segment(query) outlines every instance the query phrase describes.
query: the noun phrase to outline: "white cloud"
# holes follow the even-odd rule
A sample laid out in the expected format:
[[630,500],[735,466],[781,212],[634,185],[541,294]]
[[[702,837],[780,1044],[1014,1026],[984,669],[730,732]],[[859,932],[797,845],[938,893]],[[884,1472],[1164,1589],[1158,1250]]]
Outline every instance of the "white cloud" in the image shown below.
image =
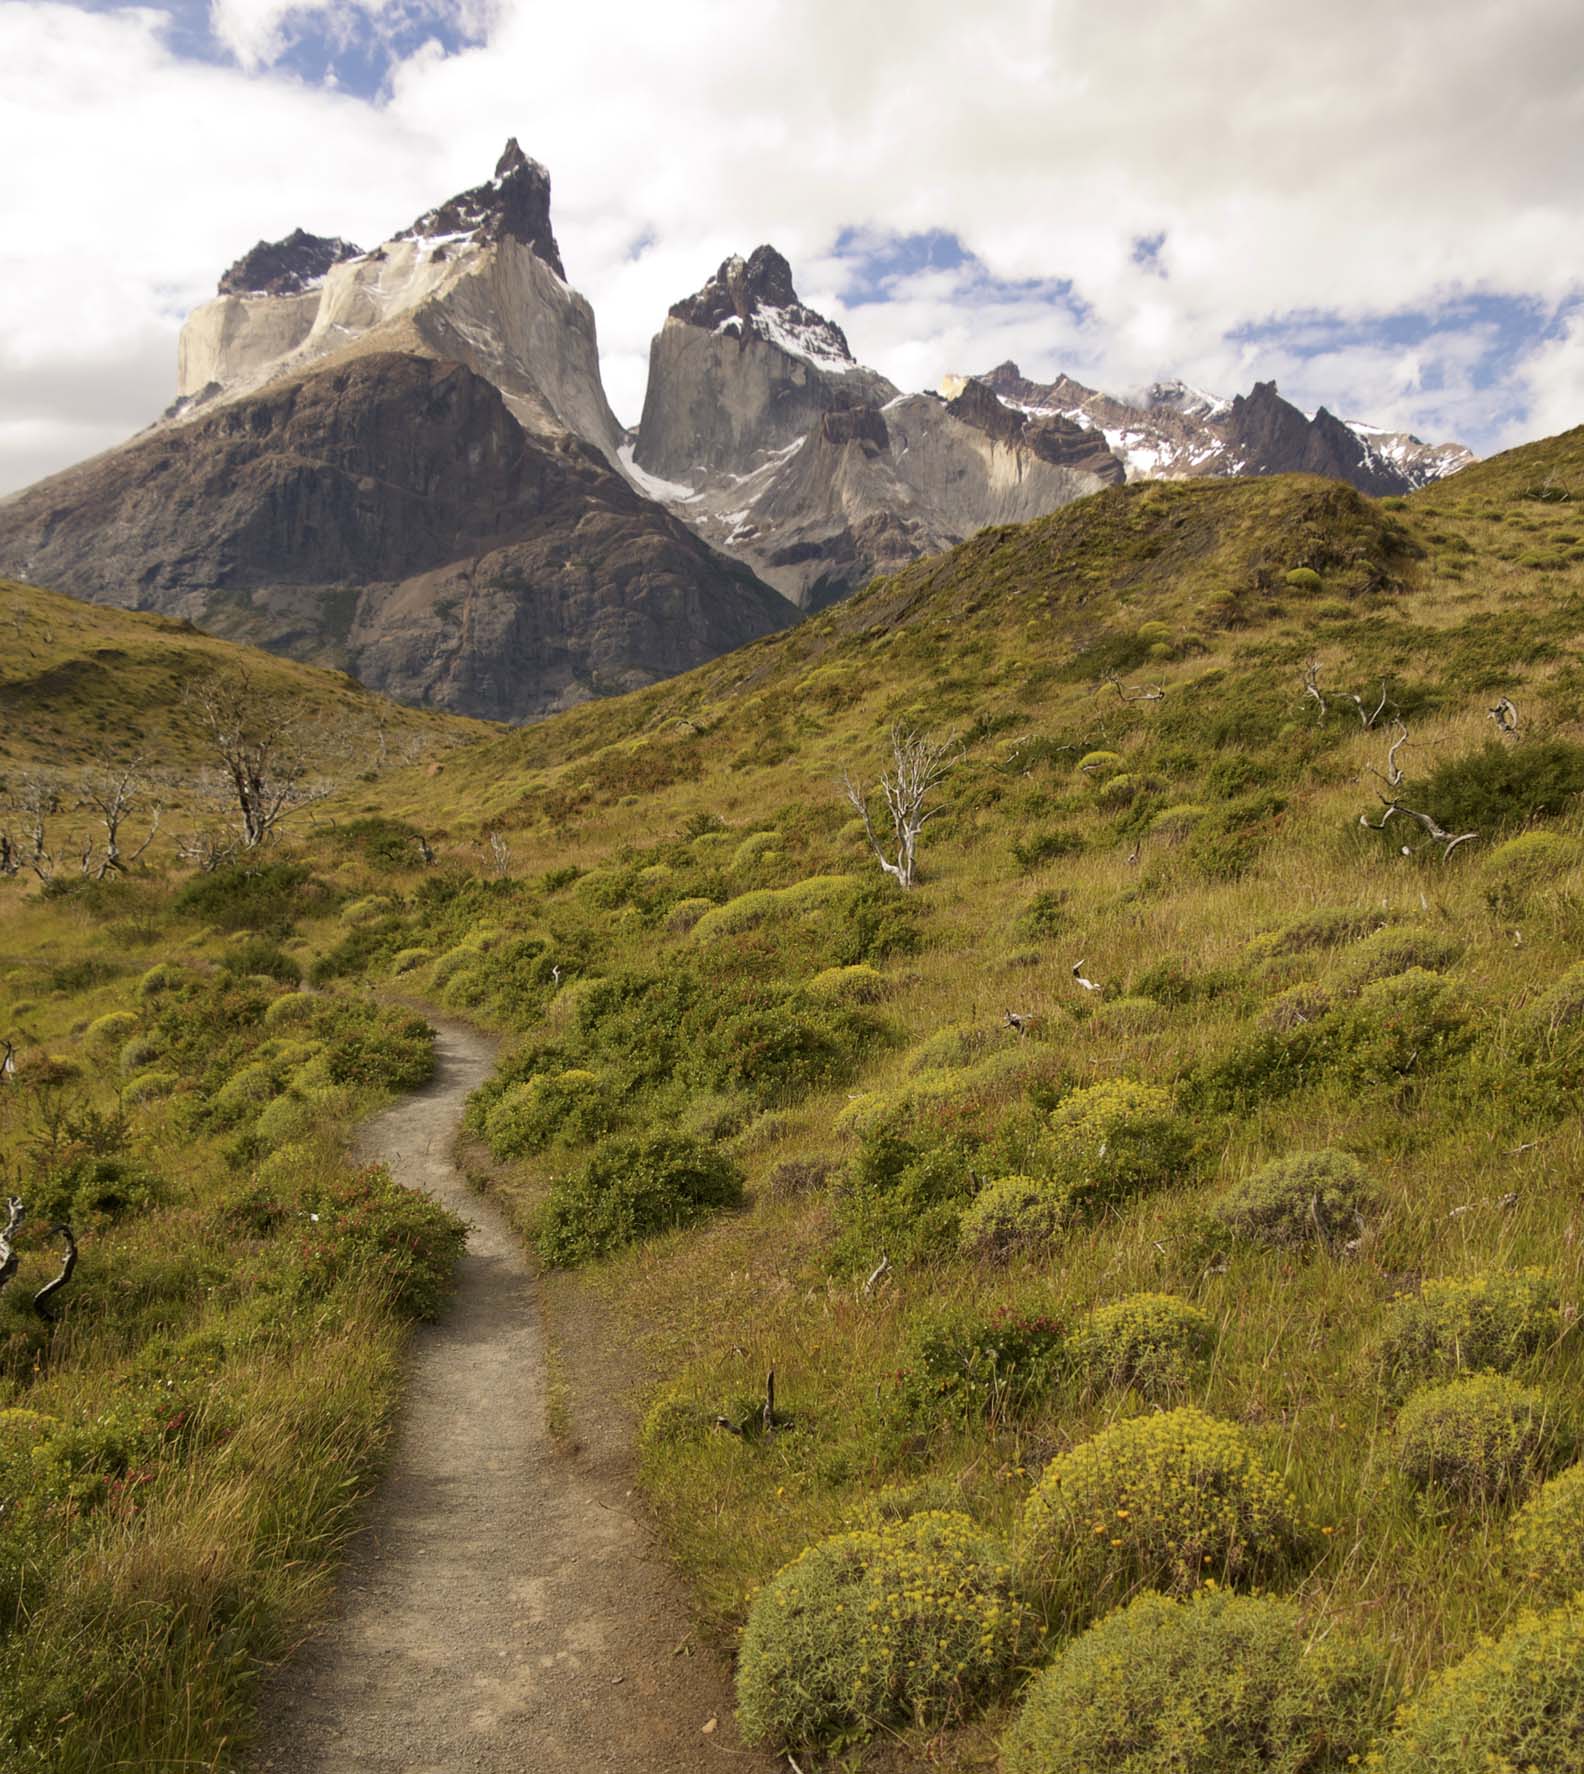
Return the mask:
[[[571,276],[595,303],[613,405],[636,420],[650,338],[671,301],[697,287],[724,254],[771,239],[790,256],[806,297],[844,323],[856,352],[907,387],[1013,355],[1038,374],[1063,368],[1118,387],[1172,372],[1228,390],[1273,373],[1296,399],[1440,436],[1495,425],[1501,398],[1476,386],[1468,353],[1476,332],[1444,331],[1414,353],[1365,342],[1301,357],[1281,343],[1237,346],[1228,332],[1315,309],[1363,321],[1477,290],[1524,292],[1554,305],[1584,283],[1576,242],[1584,237],[1584,11],[1568,0],[1346,0],[1308,11],[1251,0],[1181,0],[1105,9],[1079,0],[757,0],[751,8],[725,0],[587,0],[575,8],[499,0],[485,44],[447,57],[430,48],[401,65],[380,109],[276,75],[178,61],[165,45],[157,12],[89,13],[37,0],[0,5],[0,104],[30,157],[0,195],[0,476],[62,464],[93,425],[53,408],[86,359],[104,365],[106,439],[172,355],[178,316],[251,241],[302,225],[372,242],[442,195],[485,177],[507,134],[552,168],[557,230]],[[1091,320],[967,272],[899,279],[888,302],[844,309],[845,270],[830,255],[841,229],[955,232],[997,280],[1070,279]],[[301,9],[281,0],[215,0],[214,21],[243,62],[264,67],[288,30],[330,29],[355,0]],[[1583,416],[1572,333],[1518,373],[1533,434]],[[1134,242],[1162,232],[1165,279],[1133,261]]]

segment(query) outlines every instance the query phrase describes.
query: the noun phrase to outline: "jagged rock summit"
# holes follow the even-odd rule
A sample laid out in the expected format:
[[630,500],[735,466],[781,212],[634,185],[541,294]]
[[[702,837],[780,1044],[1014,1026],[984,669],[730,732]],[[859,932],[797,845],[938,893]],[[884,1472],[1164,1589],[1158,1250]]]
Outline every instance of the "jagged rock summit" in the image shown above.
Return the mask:
[[465,238],[477,246],[504,238],[524,244],[564,280],[566,275],[550,221],[550,175],[541,164],[525,155],[515,137],[509,139],[489,182],[458,195],[429,211],[395,237],[445,241]]
[[0,568],[85,599],[185,616],[211,631],[310,661],[341,666],[400,699],[505,720],[528,720],[594,695],[650,683],[787,624],[796,613],[780,596],[635,489],[613,465],[623,436],[601,388],[592,310],[567,283],[551,226],[549,175],[511,141],[492,180],[446,201],[371,252],[303,231],[253,248],[221,280],[223,293],[190,316],[180,344],[180,399],[161,422],[127,444],[0,502]]
[[1033,418],[1060,418],[1098,433],[1132,479],[1306,472],[1341,479],[1373,495],[1403,493],[1454,472],[1475,459],[1464,446],[1453,443],[1431,446],[1410,435],[1343,421],[1322,407],[1311,417],[1281,397],[1274,381],[1256,383],[1249,394],[1223,400],[1180,381],[1156,382],[1134,400],[1116,399],[1062,374],[1046,385],[1025,378],[1015,363],[1005,362],[977,378],[948,378],[948,388],[977,380],[1004,402]]

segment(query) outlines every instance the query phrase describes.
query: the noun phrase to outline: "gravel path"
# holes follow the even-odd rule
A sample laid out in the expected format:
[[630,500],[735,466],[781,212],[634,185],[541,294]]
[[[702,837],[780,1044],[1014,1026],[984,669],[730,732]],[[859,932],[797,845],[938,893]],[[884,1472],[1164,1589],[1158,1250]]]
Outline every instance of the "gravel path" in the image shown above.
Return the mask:
[[450,1157],[465,1095],[492,1070],[494,1047],[473,1030],[441,1025],[434,1082],[370,1122],[360,1150],[463,1215],[473,1228],[446,1317],[416,1335],[391,1464],[341,1575],[338,1613],[324,1632],[270,1678],[262,1698],[263,1737],[253,1767],[285,1774],[559,1774],[563,1770],[647,1773],[770,1765],[736,1746],[726,1674],[714,1658],[677,1651],[689,1639],[684,1600],[633,1503],[624,1470],[556,1448],[547,1430],[545,1355],[533,1280],[519,1242],[493,1205],[472,1193]]

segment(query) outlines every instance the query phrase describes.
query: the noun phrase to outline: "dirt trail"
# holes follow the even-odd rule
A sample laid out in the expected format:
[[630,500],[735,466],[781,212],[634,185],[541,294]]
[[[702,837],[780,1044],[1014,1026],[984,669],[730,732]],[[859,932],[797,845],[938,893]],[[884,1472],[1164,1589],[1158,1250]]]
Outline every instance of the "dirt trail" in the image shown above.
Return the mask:
[[683,1595],[655,1548],[618,1467],[557,1449],[547,1430],[545,1353],[533,1280],[520,1244],[494,1206],[473,1193],[452,1163],[451,1148],[466,1095],[493,1067],[492,1044],[466,1027],[440,1026],[435,1081],[369,1123],[360,1150],[463,1215],[473,1227],[446,1317],[416,1336],[391,1465],[341,1576],[339,1612],[323,1633],[270,1679],[262,1696],[263,1740],[252,1766],[285,1774],[558,1774],[562,1770],[619,1774],[770,1766],[735,1743],[726,1673],[709,1655],[674,1654],[689,1633]]

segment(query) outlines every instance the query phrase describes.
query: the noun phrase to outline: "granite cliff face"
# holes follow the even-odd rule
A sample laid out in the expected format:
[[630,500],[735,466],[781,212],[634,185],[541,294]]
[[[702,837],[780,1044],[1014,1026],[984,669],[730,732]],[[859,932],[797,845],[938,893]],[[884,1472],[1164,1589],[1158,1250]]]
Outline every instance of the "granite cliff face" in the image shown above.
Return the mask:
[[400,700],[515,722],[686,669],[788,623],[795,612],[744,568],[710,551],[684,526],[633,491],[590,446],[570,437],[538,438],[524,429],[496,387],[465,366],[410,354],[364,352],[151,434],[0,503],[0,559],[27,578],[89,600],[185,616],[211,632],[346,670]]
[[663,501],[698,532],[804,608],[816,608],[921,555],[951,546],[984,525],[1033,518],[1121,477],[1118,463],[1082,427],[1063,421],[1030,421],[982,389],[952,407],[931,395],[906,395],[854,359],[842,329],[800,301],[788,263],[773,247],[760,246],[750,257],[728,259],[698,292],[674,304],[652,347],[646,400],[635,443],[622,457],[637,486]]
[[1311,417],[1281,398],[1274,382],[1256,383],[1251,392],[1226,401],[1177,381],[1155,383],[1135,401],[1124,401],[1096,391],[1064,375],[1045,385],[1024,378],[1015,363],[1007,362],[977,378],[951,378],[951,387],[977,382],[1032,419],[1059,419],[1089,429],[1123,464],[1128,479],[1306,472],[1341,479],[1375,496],[1405,492],[1456,471],[1475,458],[1459,444],[1428,445],[1413,436],[1340,420],[1322,407]]
[[218,298],[194,310],[183,329],[178,350],[178,390],[169,419],[254,393],[321,360],[340,359],[360,350],[404,350],[463,363],[497,386],[519,422],[537,435],[582,437],[614,463],[624,434],[609,407],[600,377],[595,319],[587,301],[568,284],[550,221],[550,175],[509,141],[491,180],[435,207],[370,252],[298,231],[281,243],[260,243],[222,278]]

